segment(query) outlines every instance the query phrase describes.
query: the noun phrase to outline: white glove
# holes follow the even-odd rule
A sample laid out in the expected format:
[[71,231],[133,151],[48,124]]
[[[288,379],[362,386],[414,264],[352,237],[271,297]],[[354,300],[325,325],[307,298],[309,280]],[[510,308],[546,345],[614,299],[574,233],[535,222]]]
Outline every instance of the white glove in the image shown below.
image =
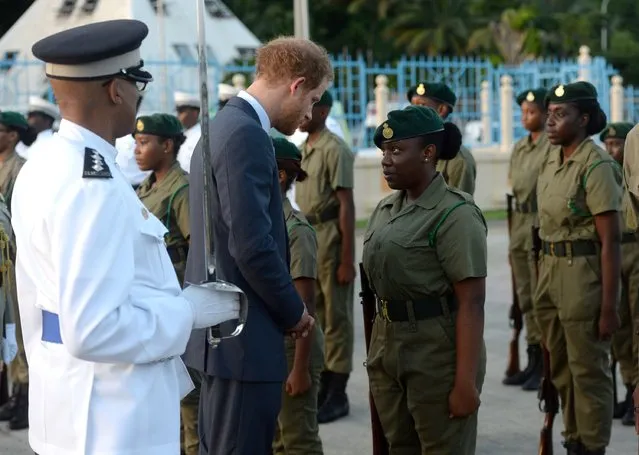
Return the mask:
[[17,354],[18,348],[15,331],[16,329],[15,324],[7,324],[5,330],[6,334],[2,344],[2,358],[5,363],[8,364],[14,360]]
[[240,292],[216,289],[213,282],[205,285],[190,285],[182,292],[182,296],[190,303],[194,314],[194,329],[200,329],[215,326],[224,322],[239,318],[240,302]]

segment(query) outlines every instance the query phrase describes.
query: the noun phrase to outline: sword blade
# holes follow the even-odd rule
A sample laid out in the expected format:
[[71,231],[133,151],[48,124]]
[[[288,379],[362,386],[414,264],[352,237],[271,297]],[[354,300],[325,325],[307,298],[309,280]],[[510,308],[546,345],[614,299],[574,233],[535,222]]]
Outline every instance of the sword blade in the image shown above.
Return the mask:
[[203,165],[202,172],[204,173],[203,188],[203,208],[205,239],[205,264],[207,281],[211,281],[215,280],[215,262],[210,210],[212,197],[211,194],[211,175],[212,169],[210,156],[209,113],[208,78],[207,60],[208,60],[206,41],[205,24],[204,18],[206,13],[204,0],[196,0],[197,4],[198,57],[199,59],[199,75],[201,107],[200,111],[201,115],[201,150],[203,161]]

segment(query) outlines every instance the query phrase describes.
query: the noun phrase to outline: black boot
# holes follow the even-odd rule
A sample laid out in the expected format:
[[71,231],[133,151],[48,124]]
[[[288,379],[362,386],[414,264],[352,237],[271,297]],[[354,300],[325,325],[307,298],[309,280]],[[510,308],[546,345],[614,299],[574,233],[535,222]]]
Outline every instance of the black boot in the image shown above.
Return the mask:
[[635,413],[633,396],[634,387],[627,385],[625,386],[628,387],[628,392],[629,396],[626,411],[621,420],[622,425],[627,426],[635,426]]
[[0,407],[0,421],[10,421],[14,414],[17,406],[18,396],[18,386],[16,383],[13,388],[13,394],[9,397],[9,401]]
[[321,373],[319,387],[317,404],[317,408],[320,409],[326,400],[330,386],[331,381],[333,372],[326,370]]
[[349,376],[348,374],[332,373],[332,376],[326,399],[325,401],[319,409],[317,419],[319,424],[332,422],[349,414],[349,405],[348,398],[346,394],[346,386]]
[[13,416],[9,422],[9,428],[12,430],[20,430],[25,429],[29,427],[28,416],[28,384],[19,384],[18,391],[18,397],[15,410]]
[[537,391],[540,385],[543,373],[543,360],[541,346],[539,345],[531,345],[529,348],[529,365],[532,364],[530,374],[528,378],[522,386],[522,389],[528,391]]
[[581,446],[581,452],[578,452],[582,455],[605,455],[606,449],[605,451],[605,447],[593,450],[589,450],[584,447],[582,443]]
[[583,455],[583,446],[577,441],[565,441],[564,440],[563,445],[566,449],[566,450],[567,455]]
[[507,385],[514,385],[521,386],[530,378],[534,364],[533,359],[533,354],[535,347],[540,350],[539,345],[528,345],[527,351],[528,357],[528,363],[525,369],[509,377],[505,377],[502,381],[502,384]]
[[617,403],[614,409],[613,414],[613,418],[617,419],[621,419],[625,416],[627,412],[629,407],[632,407],[632,396],[634,389],[630,384],[626,384],[626,388],[627,392],[624,401]]

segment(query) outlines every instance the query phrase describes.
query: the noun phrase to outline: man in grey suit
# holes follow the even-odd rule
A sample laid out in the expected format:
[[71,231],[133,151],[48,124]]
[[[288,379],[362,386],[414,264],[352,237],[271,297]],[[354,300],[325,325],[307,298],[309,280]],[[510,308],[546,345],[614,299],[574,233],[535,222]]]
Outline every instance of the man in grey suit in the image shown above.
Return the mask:
[[[256,78],[249,88],[230,100],[210,123],[212,173],[213,177],[211,210],[217,277],[241,287],[250,301],[246,326],[240,336],[224,340],[214,349],[207,343],[205,331],[193,331],[185,356],[186,365],[203,372],[199,414],[200,455],[270,455],[277,417],[281,406],[282,385],[287,373],[284,339],[285,333],[304,337],[312,328],[314,321],[295,289],[289,274],[289,249],[273,145],[268,133],[272,127],[287,135],[293,134],[300,124],[311,117],[312,107],[320,98],[332,78],[332,67],[326,51],[311,41],[294,38],[277,38],[258,50],[256,62]],[[202,197],[203,190],[201,142],[192,157],[190,174],[191,226],[191,243],[188,257],[185,282],[196,283],[205,279]]]

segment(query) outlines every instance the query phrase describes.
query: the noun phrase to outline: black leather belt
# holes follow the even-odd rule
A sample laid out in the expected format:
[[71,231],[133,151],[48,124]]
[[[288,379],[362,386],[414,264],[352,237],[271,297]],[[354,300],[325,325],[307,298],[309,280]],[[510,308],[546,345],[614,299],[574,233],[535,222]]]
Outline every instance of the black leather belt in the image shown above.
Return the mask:
[[626,232],[622,233],[621,243],[633,243],[637,242],[637,237],[635,233],[633,232]]
[[530,213],[537,213],[538,210],[536,200],[531,201],[522,203],[516,203],[515,206],[515,211],[519,213],[525,214]]
[[444,308],[447,307],[449,313],[453,313],[457,308],[457,303],[455,298],[452,294],[449,296],[435,296],[413,300],[394,300],[377,298],[377,311],[379,316],[383,319],[389,322],[406,322],[410,320],[409,313],[409,304],[412,303],[415,320],[422,320],[434,318],[444,315]]
[[597,255],[597,246],[594,241],[586,240],[578,240],[576,241],[548,242],[544,241],[542,243],[542,252],[546,255],[557,257],[568,257]]
[[188,253],[188,247],[176,246],[170,246],[166,249],[173,264],[182,262],[186,262]]
[[317,214],[310,213],[304,215],[310,224],[315,225],[319,224],[339,218],[340,207],[339,205],[330,207]]

